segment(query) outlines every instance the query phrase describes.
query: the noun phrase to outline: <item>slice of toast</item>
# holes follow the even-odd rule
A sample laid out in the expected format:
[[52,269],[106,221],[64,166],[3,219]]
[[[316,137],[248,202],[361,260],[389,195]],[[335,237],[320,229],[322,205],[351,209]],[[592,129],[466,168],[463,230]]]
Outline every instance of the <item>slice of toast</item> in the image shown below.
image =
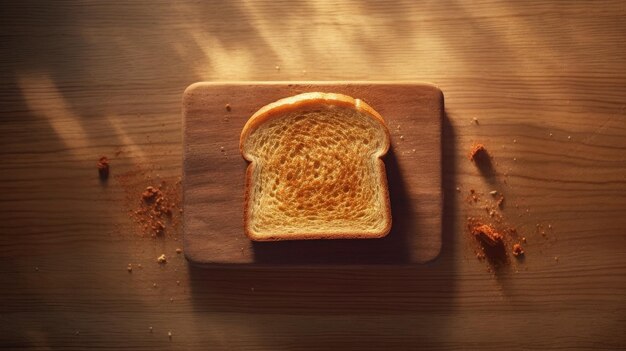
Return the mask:
[[240,150],[244,158],[250,162],[247,169],[244,208],[244,226],[247,236],[253,241],[270,241],[283,240],[380,238],[388,234],[391,228],[391,212],[385,167],[381,158],[387,153],[390,143],[390,135],[383,119],[376,111],[364,102],[345,95],[315,92],[302,94],[279,100],[263,107],[250,118],[242,130],[240,141]]

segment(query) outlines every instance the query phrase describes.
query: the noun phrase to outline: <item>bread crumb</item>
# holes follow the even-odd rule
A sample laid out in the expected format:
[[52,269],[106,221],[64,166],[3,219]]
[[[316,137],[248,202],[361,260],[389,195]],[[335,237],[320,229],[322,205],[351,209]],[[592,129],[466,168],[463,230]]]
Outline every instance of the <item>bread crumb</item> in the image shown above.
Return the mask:
[[255,290],[254,286],[253,288],[252,286],[251,291],[254,292]]
[[498,200],[497,199],[497,204],[498,208],[502,209],[504,207],[504,203],[505,199],[503,195],[502,194]]
[[527,241],[526,237],[522,237],[521,240],[523,243],[526,243]]
[[221,152],[225,152],[225,148],[222,146],[221,145],[220,150]]
[[553,135],[553,133],[549,133],[549,136],[552,137]]
[[498,194],[499,193],[495,190],[491,191],[490,190],[490,195],[494,196]]
[[280,70],[280,66],[276,65],[275,68],[278,72]]
[[172,334],[173,335],[171,331],[168,331],[168,337],[171,341],[172,338]]
[[35,267],[35,271],[39,272],[37,271],[39,271],[39,267]]
[[132,272],[132,264],[129,263],[127,267],[127,271],[130,272]]
[[225,109],[230,112],[231,111],[231,107],[230,104],[227,103],[225,106]]
[[567,140],[571,140],[571,136],[566,137],[569,139]]
[[165,254],[160,255],[157,259],[157,261],[159,264],[163,264],[167,262],[167,260]]
[[178,254],[182,253],[182,249],[178,248],[176,250],[177,255]]
[[142,265],[141,264],[137,264],[137,267],[141,269],[142,267]]
[[162,221],[156,221],[150,226],[153,231],[154,231],[154,235],[152,236],[156,236],[156,234],[160,235],[164,233],[166,227],[165,226]]
[[149,332],[152,333],[153,331],[153,327],[151,326],[149,326]]
[[403,134],[402,136],[401,134],[400,139],[403,140],[404,138]]
[[177,285],[180,285],[180,281],[178,279],[176,282]]
[[174,300],[174,299],[172,296],[170,299],[170,302],[173,302]]
[[157,284],[155,283],[153,283],[153,287],[156,288],[157,286]]
[[109,161],[107,157],[105,156],[101,156],[97,164],[97,168],[99,173],[100,180],[104,180],[108,179],[109,173]]
[[486,224],[478,225],[470,228],[471,230],[471,234],[484,243],[490,246],[496,246],[502,243],[504,237],[499,233],[492,227]]
[[80,333],[81,332],[77,331],[76,330],[75,335],[79,336],[77,335],[80,335]]
[[474,144],[469,154],[468,155],[468,159],[472,161],[477,161],[479,157],[484,157],[488,156],[488,154],[483,144]]
[[557,256],[555,256],[554,259],[557,263],[559,261],[559,257]]
[[515,139],[514,138],[513,143],[517,143],[517,140]]
[[478,119],[475,117],[471,120],[477,125],[479,124],[479,123]]
[[459,192],[461,191],[460,187],[456,187],[456,191]]
[[151,186],[148,186],[144,191],[142,194],[142,198],[144,201],[145,202],[152,202],[156,198],[159,193],[159,190]]
[[521,245],[516,243],[516,244],[513,245],[513,252],[514,256],[518,257],[524,255],[524,251],[522,246]]

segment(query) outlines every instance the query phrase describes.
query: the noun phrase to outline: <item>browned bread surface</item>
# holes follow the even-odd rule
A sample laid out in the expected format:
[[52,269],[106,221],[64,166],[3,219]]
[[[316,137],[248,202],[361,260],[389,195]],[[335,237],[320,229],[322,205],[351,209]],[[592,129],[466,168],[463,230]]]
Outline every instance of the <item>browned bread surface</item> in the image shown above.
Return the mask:
[[363,101],[345,95],[315,92],[302,94],[280,100],[263,107],[252,116],[243,128],[240,141],[240,149],[244,158],[250,162],[247,169],[244,209],[244,227],[249,239],[259,241],[313,239],[376,238],[385,236],[391,229],[391,215],[384,163],[381,159],[389,148],[389,133],[382,117]]

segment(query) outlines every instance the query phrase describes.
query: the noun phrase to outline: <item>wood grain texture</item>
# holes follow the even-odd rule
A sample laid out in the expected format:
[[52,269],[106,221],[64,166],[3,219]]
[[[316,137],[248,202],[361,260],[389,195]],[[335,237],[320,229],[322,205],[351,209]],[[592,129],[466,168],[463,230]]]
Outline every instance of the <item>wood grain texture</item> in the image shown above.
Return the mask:
[[[623,1],[576,2],[482,0],[469,2],[357,1],[207,1],[174,2],[28,1],[0,3],[0,219],[0,347],[15,350],[153,349],[274,350],[475,349],[479,350],[616,349],[625,348],[626,245],[626,46],[626,9]],[[155,178],[178,179],[182,169],[181,94],[193,81],[347,80],[426,81],[440,86],[446,97],[442,153],[444,205],[442,251],[437,260],[415,267],[362,269],[282,268],[196,269],[173,251],[182,244],[175,236],[154,240],[138,236],[126,210],[124,189],[114,178],[144,164]],[[465,232],[465,217],[486,212],[465,202],[470,188],[484,194],[496,189],[508,199],[502,213],[527,239],[525,260],[494,276],[474,256],[473,243]],[[493,155],[493,172],[483,173],[465,158],[472,142],[482,142]],[[102,153],[112,157],[111,180],[100,184],[94,164]],[[150,181],[138,178],[128,185],[137,195]],[[538,224],[554,229],[545,239],[535,228]],[[158,266],[156,256],[168,253],[168,264]],[[144,266],[128,274],[126,267],[130,262]]]
[[[442,195],[441,186],[441,125],[443,109],[443,95],[436,86],[413,83],[336,83],[304,82],[282,83],[244,83],[199,83],[187,88],[183,98],[183,150],[184,246],[186,256],[193,262],[201,264],[308,265],[354,265],[409,264],[422,263],[433,259],[439,254],[441,246]],[[246,122],[259,108],[277,100],[302,93],[316,91],[338,93],[362,99],[384,117],[391,134],[391,148],[385,160],[392,210],[393,224],[392,231],[384,238],[377,240],[329,240],[278,242],[251,242],[245,235],[243,225],[243,203],[246,163],[241,156],[239,149],[240,134]]]

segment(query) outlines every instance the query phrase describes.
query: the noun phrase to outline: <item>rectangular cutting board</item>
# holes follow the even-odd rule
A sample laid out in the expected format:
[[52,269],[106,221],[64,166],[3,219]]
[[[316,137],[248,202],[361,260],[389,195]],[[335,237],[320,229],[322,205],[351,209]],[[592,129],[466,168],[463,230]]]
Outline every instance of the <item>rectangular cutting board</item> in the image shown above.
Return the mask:
[[[267,265],[274,266],[333,265],[401,265],[421,263],[431,260],[439,254],[441,246],[442,210],[441,157],[441,129],[443,110],[443,94],[436,86],[415,83],[319,82],[238,82],[234,83],[195,83],[185,90],[183,100],[183,207],[184,253],[192,263],[208,265]],[[391,134],[391,148],[385,159],[392,209],[392,230],[387,237],[380,239],[284,241],[280,242],[252,242],[245,236],[243,228],[243,205],[246,162],[239,153],[239,140],[241,131],[248,118],[264,105],[289,96],[313,91],[340,93],[364,100],[384,117]]]

